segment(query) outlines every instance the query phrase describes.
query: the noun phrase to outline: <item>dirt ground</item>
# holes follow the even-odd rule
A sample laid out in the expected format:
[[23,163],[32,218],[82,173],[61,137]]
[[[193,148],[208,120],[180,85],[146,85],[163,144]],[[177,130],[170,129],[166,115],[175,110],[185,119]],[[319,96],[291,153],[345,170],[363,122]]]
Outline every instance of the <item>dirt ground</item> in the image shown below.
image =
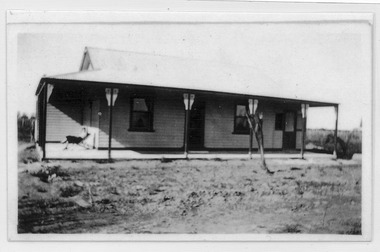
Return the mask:
[[258,160],[188,160],[123,161],[112,163],[98,163],[94,161],[64,161],[44,163],[19,164],[19,174],[18,233],[286,233],[361,234],[361,160],[341,160],[335,161],[326,159],[304,160],[267,160],[269,168],[276,172],[271,176],[261,170]]

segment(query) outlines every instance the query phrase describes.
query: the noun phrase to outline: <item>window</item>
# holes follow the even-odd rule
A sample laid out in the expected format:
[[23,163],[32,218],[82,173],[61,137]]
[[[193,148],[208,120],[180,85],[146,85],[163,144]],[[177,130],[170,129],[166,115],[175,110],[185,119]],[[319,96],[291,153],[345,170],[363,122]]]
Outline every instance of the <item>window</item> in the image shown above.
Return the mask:
[[246,116],[246,112],[247,106],[242,104],[237,104],[235,110],[235,116],[234,133],[237,134],[249,134],[250,129],[248,120]]
[[281,130],[282,132],[283,128],[283,117],[284,117],[282,113],[278,113],[280,114],[276,114],[275,119],[275,130]]
[[131,99],[131,110],[130,127],[129,131],[153,131],[153,102],[152,98],[146,98],[148,97],[142,98],[136,98],[136,97]]

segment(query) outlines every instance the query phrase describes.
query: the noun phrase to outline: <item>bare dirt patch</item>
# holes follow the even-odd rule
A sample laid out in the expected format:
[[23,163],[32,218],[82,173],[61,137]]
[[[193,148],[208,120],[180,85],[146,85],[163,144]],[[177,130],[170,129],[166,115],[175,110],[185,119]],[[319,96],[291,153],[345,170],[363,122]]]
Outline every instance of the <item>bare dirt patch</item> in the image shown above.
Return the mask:
[[316,233],[361,234],[361,161],[335,161],[325,160],[268,160],[268,166],[276,173],[270,177],[260,169],[259,160],[191,160],[187,160],[126,161],[111,163],[99,163],[87,161],[70,162],[66,161],[45,163],[19,164],[19,222],[18,229],[19,233],[204,233]]

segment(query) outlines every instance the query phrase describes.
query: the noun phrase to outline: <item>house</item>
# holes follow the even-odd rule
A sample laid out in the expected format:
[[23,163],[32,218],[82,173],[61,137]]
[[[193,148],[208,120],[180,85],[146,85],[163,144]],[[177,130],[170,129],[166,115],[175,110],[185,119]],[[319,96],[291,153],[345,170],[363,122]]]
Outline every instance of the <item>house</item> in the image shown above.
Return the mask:
[[295,97],[294,91],[287,88],[285,83],[277,83],[257,69],[246,66],[234,65],[168,56],[92,48],[85,48],[83,58],[78,72],[52,76],[45,76],[41,79],[36,92],[37,100],[37,116],[36,139],[43,152],[44,158],[50,158],[46,150],[49,144],[59,143],[68,135],[77,135],[84,126],[91,131],[91,138],[88,142],[95,150],[108,150],[110,158],[113,150],[158,151],[185,151],[248,151],[257,148],[257,141],[250,141],[250,130],[246,115],[247,108],[251,113],[260,113],[263,117],[264,146],[266,150],[296,150],[303,149],[303,130],[306,126],[307,107],[332,106],[338,111],[338,104],[324,101],[314,101]]

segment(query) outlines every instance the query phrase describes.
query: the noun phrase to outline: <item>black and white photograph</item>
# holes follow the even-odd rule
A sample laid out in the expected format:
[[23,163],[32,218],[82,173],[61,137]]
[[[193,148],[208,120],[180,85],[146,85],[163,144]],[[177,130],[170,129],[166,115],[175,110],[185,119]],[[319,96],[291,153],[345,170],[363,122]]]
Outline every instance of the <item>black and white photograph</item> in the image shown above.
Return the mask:
[[371,238],[372,220],[371,192],[373,101],[374,14],[367,12],[326,13],[146,12],[66,12],[54,11],[46,12],[9,10],[7,14],[7,91],[8,119],[15,122],[8,129],[8,232],[11,240],[76,240],[80,239],[119,240],[226,240],[249,241],[259,240],[298,241],[367,241]]

